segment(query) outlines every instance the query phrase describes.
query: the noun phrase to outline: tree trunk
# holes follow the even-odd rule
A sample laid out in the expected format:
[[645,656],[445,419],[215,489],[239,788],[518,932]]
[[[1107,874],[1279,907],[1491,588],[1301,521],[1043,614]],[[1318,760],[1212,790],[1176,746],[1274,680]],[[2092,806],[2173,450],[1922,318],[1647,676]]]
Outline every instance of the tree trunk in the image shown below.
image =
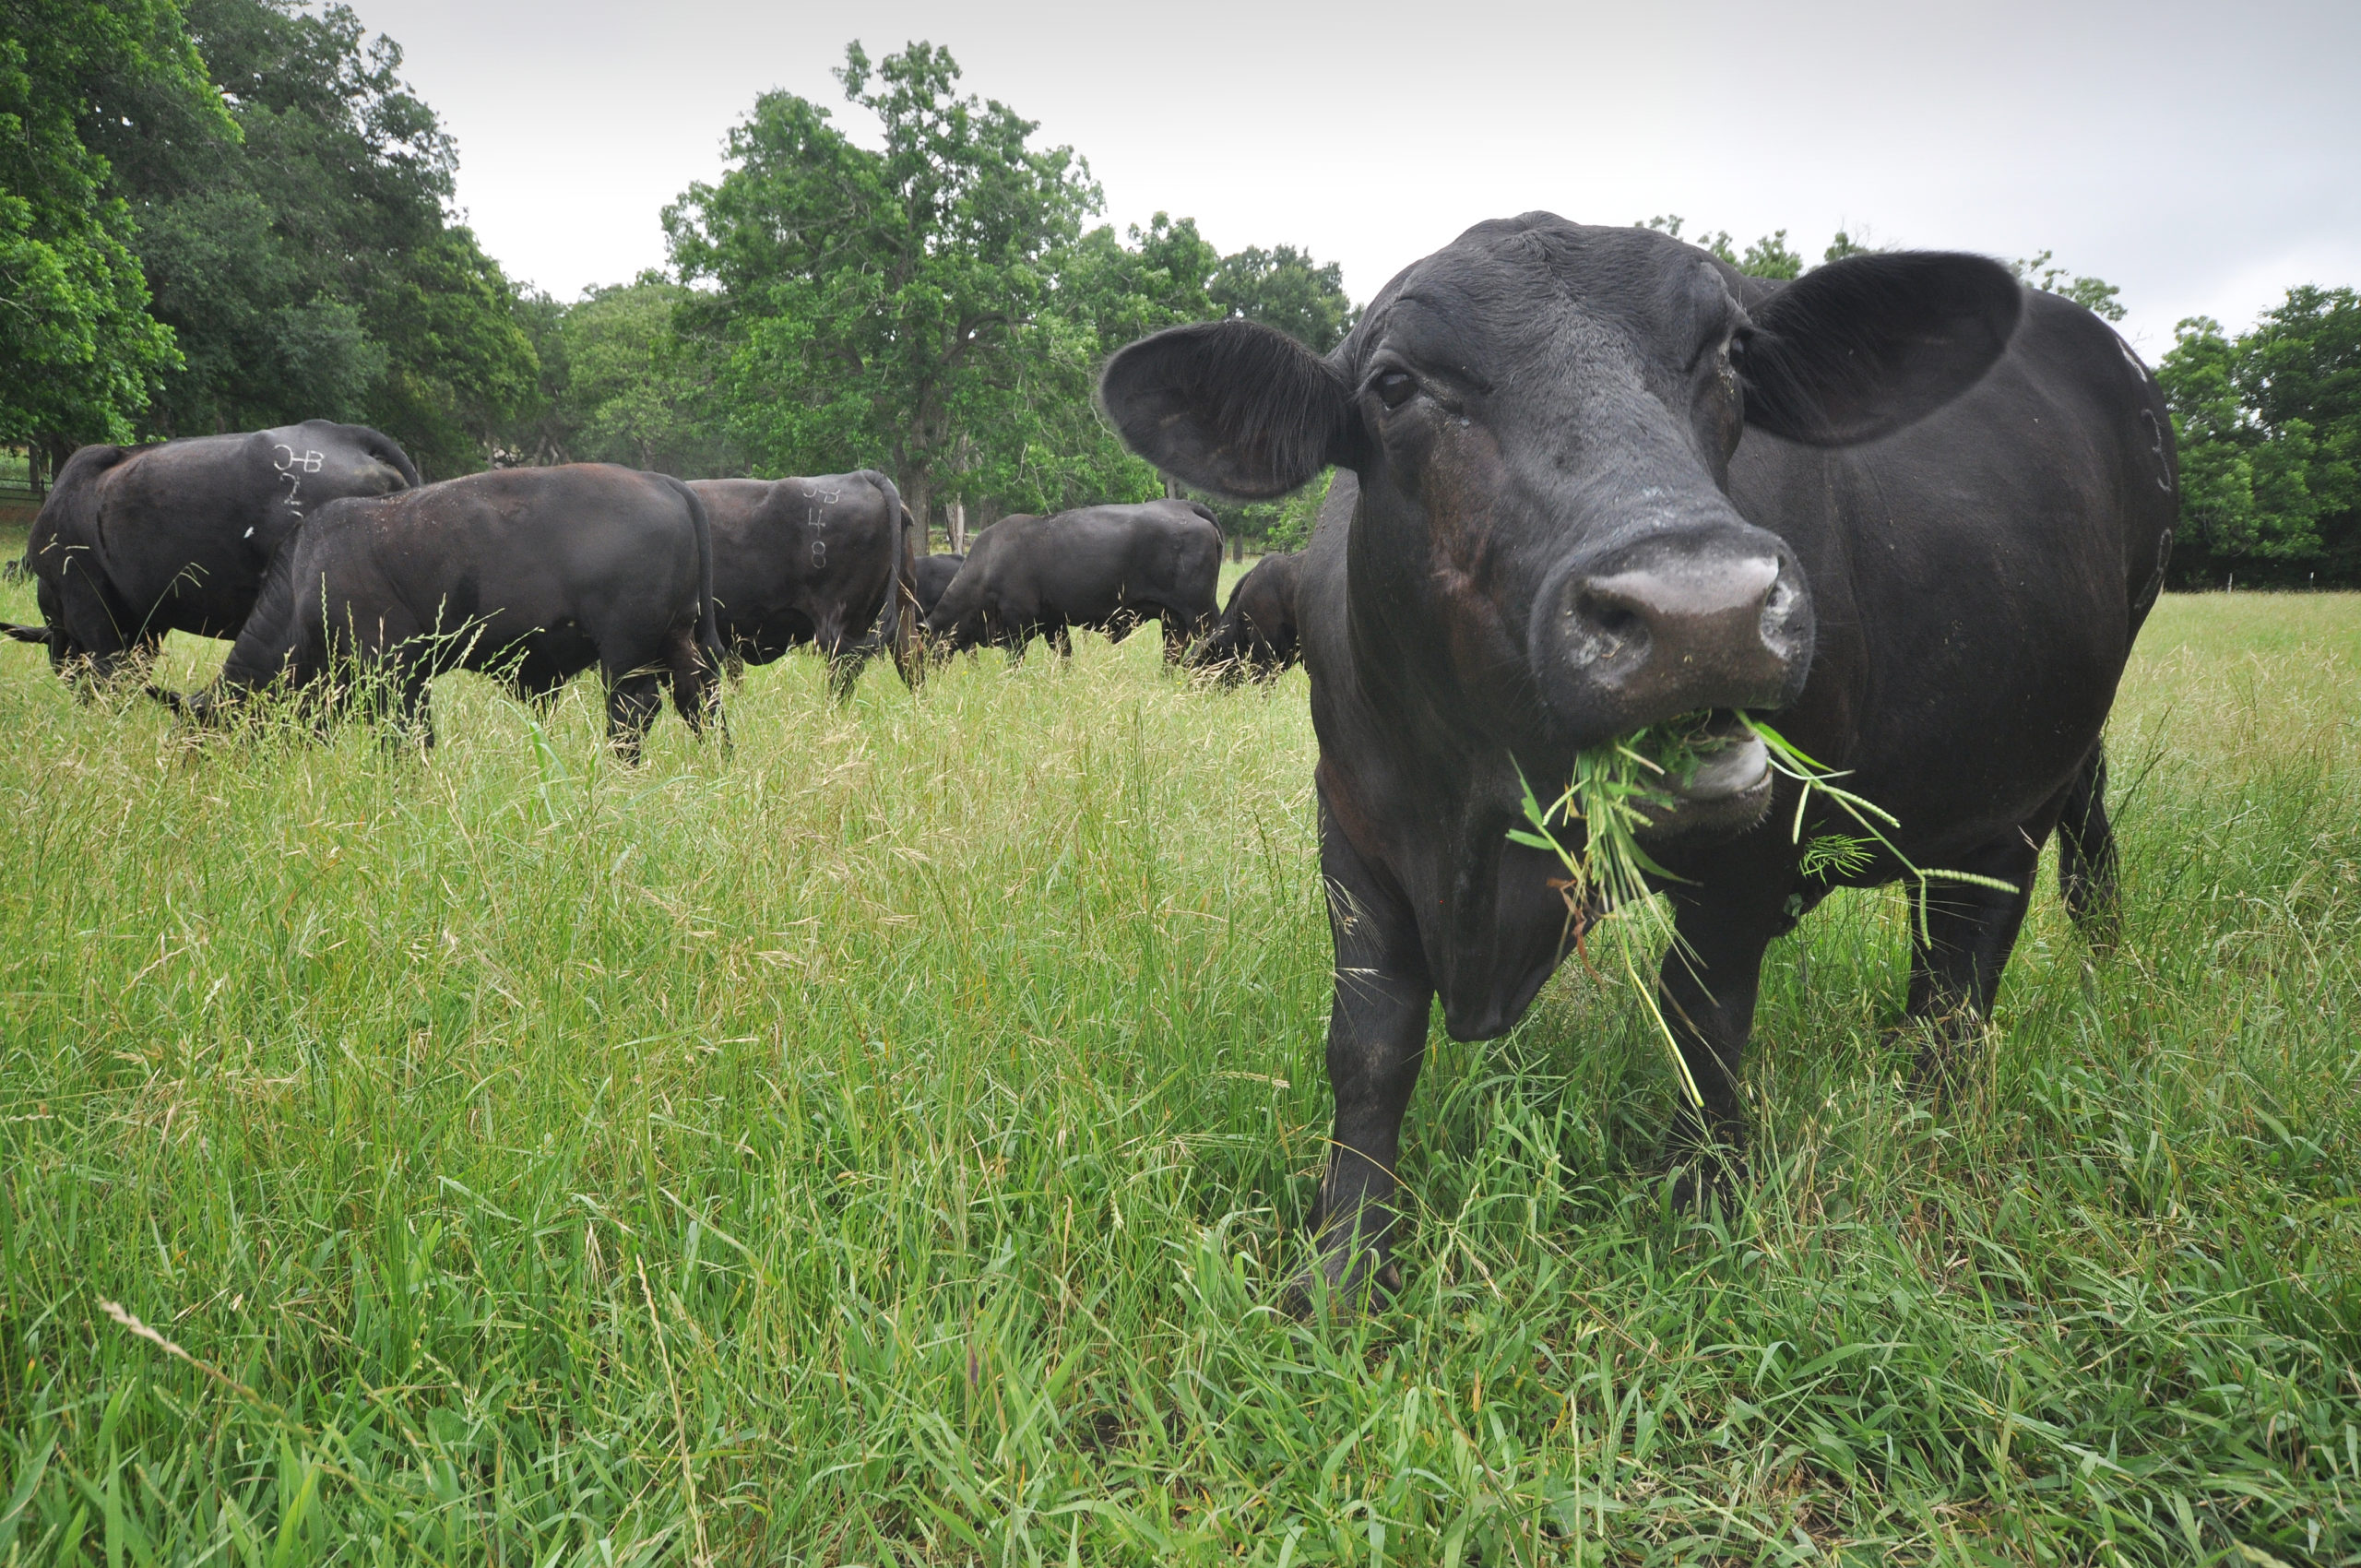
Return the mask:
[[915,525],[919,540],[923,541],[931,540],[931,500],[930,478],[922,469],[913,474],[909,481],[900,487]]
[[966,509],[963,502],[955,499],[946,503],[945,510],[950,551],[955,553],[964,553],[967,548]]

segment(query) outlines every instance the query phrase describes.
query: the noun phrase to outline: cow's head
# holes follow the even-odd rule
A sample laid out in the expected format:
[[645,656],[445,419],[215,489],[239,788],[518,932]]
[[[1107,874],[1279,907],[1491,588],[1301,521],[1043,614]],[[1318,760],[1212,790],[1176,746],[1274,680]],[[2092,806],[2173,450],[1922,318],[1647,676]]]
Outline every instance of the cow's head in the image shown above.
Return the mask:
[[[1744,521],[1724,493],[1729,458],[1748,423],[1791,440],[1833,446],[1871,440],[1917,419],[1975,383],[2014,331],[2022,295],[2006,270],[1980,257],[1933,254],[1857,256],[1763,291],[1698,249],[1648,230],[1579,227],[1545,213],[1479,225],[1389,283],[1343,345],[1323,360],[1277,332],[1240,320],[1173,328],[1129,346],[1109,362],[1100,391],[1105,410],[1135,451],[1194,485],[1246,499],[1280,495],[1332,464],[1358,470],[1361,485],[1348,562],[1353,645],[1376,679],[1413,683],[1455,723],[1472,726],[1526,763],[1562,774],[1572,751],[1694,709],[1779,708],[1800,694],[1815,641],[1810,595],[1795,555],[1780,539]],[[1701,816],[1759,814],[1771,782],[1756,749],[1699,782],[1732,798]]]

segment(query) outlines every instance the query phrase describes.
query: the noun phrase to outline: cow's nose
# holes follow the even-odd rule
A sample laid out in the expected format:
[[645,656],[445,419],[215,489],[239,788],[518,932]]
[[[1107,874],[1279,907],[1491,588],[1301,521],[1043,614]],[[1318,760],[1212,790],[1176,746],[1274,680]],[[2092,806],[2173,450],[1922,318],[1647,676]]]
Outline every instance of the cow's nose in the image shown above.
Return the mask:
[[1557,681],[1585,689],[1592,702],[1640,725],[1695,708],[1775,706],[1788,692],[1799,656],[1809,658],[1809,612],[1793,569],[1769,554],[1675,559],[1604,574],[1571,576],[1560,591],[1557,634]]

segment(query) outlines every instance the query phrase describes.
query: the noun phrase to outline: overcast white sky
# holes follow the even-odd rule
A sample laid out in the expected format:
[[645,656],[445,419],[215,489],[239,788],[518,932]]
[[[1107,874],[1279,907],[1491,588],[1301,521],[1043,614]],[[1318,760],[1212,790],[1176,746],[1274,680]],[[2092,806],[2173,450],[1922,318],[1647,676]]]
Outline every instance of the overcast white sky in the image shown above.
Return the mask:
[[2241,327],[2294,283],[2361,284],[2361,2],[2177,3],[1802,3],[1299,5],[1216,0],[1178,7],[884,0],[765,5],[719,0],[352,0],[365,23],[405,47],[405,73],[459,140],[459,198],[487,246],[513,273],[563,297],[665,261],[658,211],[693,181],[719,175],[724,133],[766,89],[842,102],[829,71],[853,37],[879,56],[918,38],[950,46],[972,91],[1004,101],[1088,158],[1117,224],[1188,214],[1221,249],[1290,242],[1341,264],[1357,300],[1475,220],[1539,208],[1582,221],[1620,223],[1669,211],[1746,240],[1780,226],[1811,260],[1840,224],[1880,242],[2024,256],[2039,249],[2122,286],[2130,339],[2152,361],[2170,346],[2175,320],[2202,312]]

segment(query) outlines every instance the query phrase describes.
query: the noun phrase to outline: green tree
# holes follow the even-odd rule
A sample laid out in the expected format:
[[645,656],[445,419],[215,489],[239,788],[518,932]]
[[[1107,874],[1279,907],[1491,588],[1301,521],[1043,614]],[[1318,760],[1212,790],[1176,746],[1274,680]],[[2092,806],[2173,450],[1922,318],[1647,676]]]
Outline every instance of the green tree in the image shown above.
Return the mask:
[[2113,323],[2125,319],[2126,309],[2119,301],[2120,288],[2094,276],[2077,275],[2053,262],[2053,252],[2045,249],[2034,256],[2011,262],[2011,273],[2032,287],[2068,298]]
[[[1726,264],[1751,276],[1785,280],[1799,276],[1804,269],[1802,258],[1786,244],[1788,230],[1783,229],[1758,239],[1740,254],[1727,230],[1703,233],[1688,240]],[[1683,238],[1684,219],[1677,214],[1667,214],[1636,222],[1633,226],[1655,230],[1675,238]],[[1850,242],[1840,232],[1838,241],[1849,247]],[[1828,259],[1838,259],[1833,246]]]
[[2174,576],[2184,584],[2203,585],[2235,573],[2251,581],[2361,583],[2361,299],[2353,289],[2296,288],[2248,334],[2232,339],[2212,317],[2185,319],[2157,374],[2174,412],[2181,460],[2182,510]]
[[150,315],[148,289],[133,250],[130,208],[112,189],[113,166],[103,148],[111,132],[132,126],[218,147],[235,134],[170,0],[6,0],[0,4],[0,442],[40,444],[55,453],[89,440],[131,438],[134,421],[180,359],[172,331]]
[[1217,314],[1206,289],[1221,259],[1190,220],[1157,212],[1145,231],[1133,225],[1121,241],[1109,225],[1095,227],[1048,256],[1054,279],[1049,306],[1016,334],[1010,379],[979,381],[959,407],[961,434],[953,492],[983,523],[1010,509],[1043,512],[1096,502],[1143,500],[1164,493],[1164,482],[1152,468],[1133,457],[1097,417],[1093,398],[1097,371],[1110,353],[1148,332]]
[[467,227],[451,224],[429,235],[362,301],[362,319],[386,350],[389,365],[363,406],[368,420],[403,441],[423,473],[439,478],[482,469],[520,411],[530,406],[538,388],[538,369],[530,341],[518,320],[516,291]]
[[[1054,262],[1100,205],[1100,192],[1072,148],[1032,146],[1035,125],[1002,103],[957,94],[958,68],[948,51],[919,42],[874,64],[856,42],[836,75],[847,99],[883,122],[885,146],[875,152],[852,144],[820,106],[784,91],[765,94],[730,138],[730,169],[717,184],[694,184],[663,215],[674,261],[683,279],[710,279],[720,290],[698,308],[731,349],[724,395],[731,427],[761,469],[791,473],[872,463],[894,471],[913,511],[923,517],[1004,414],[1022,415],[1037,371],[1027,355],[1073,356],[1087,339],[1052,310]],[[1014,418],[1011,438],[1021,447],[1026,421]]]
[[1358,315],[1345,291],[1339,263],[1319,264],[1309,255],[1290,245],[1282,245],[1268,250],[1251,246],[1224,258],[1207,288],[1212,302],[1223,314],[1259,322],[1292,336],[1319,354],[1329,353],[1349,330]]
[[1740,271],[1752,276],[1779,280],[1792,279],[1801,275],[1805,268],[1802,257],[1786,245],[1787,230],[1780,229],[1771,235],[1759,239],[1747,248],[1738,263]]
[[164,377],[144,423],[165,435],[252,427],[314,416],[369,420],[397,435],[428,473],[445,475],[481,467],[494,440],[533,402],[537,370],[517,291],[450,211],[457,151],[434,113],[399,77],[401,53],[389,38],[371,38],[347,6],[307,10],[293,0],[188,0],[187,27],[234,120],[234,138],[207,142],[160,112],[107,120],[99,131],[135,229],[132,241],[154,295],[154,315],[173,328],[184,362]]
[[687,477],[719,477],[739,468],[728,442],[717,432],[713,411],[715,367],[703,344],[681,337],[675,326],[691,291],[651,271],[628,284],[595,289],[564,313],[552,351],[564,366],[564,453],[573,460],[607,461]]
[[1823,252],[1822,264],[1834,262],[1853,255],[1873,254],[1880,248],[1870,243],[1866,230],[1857,237],[1845,229],[1839,228]]

